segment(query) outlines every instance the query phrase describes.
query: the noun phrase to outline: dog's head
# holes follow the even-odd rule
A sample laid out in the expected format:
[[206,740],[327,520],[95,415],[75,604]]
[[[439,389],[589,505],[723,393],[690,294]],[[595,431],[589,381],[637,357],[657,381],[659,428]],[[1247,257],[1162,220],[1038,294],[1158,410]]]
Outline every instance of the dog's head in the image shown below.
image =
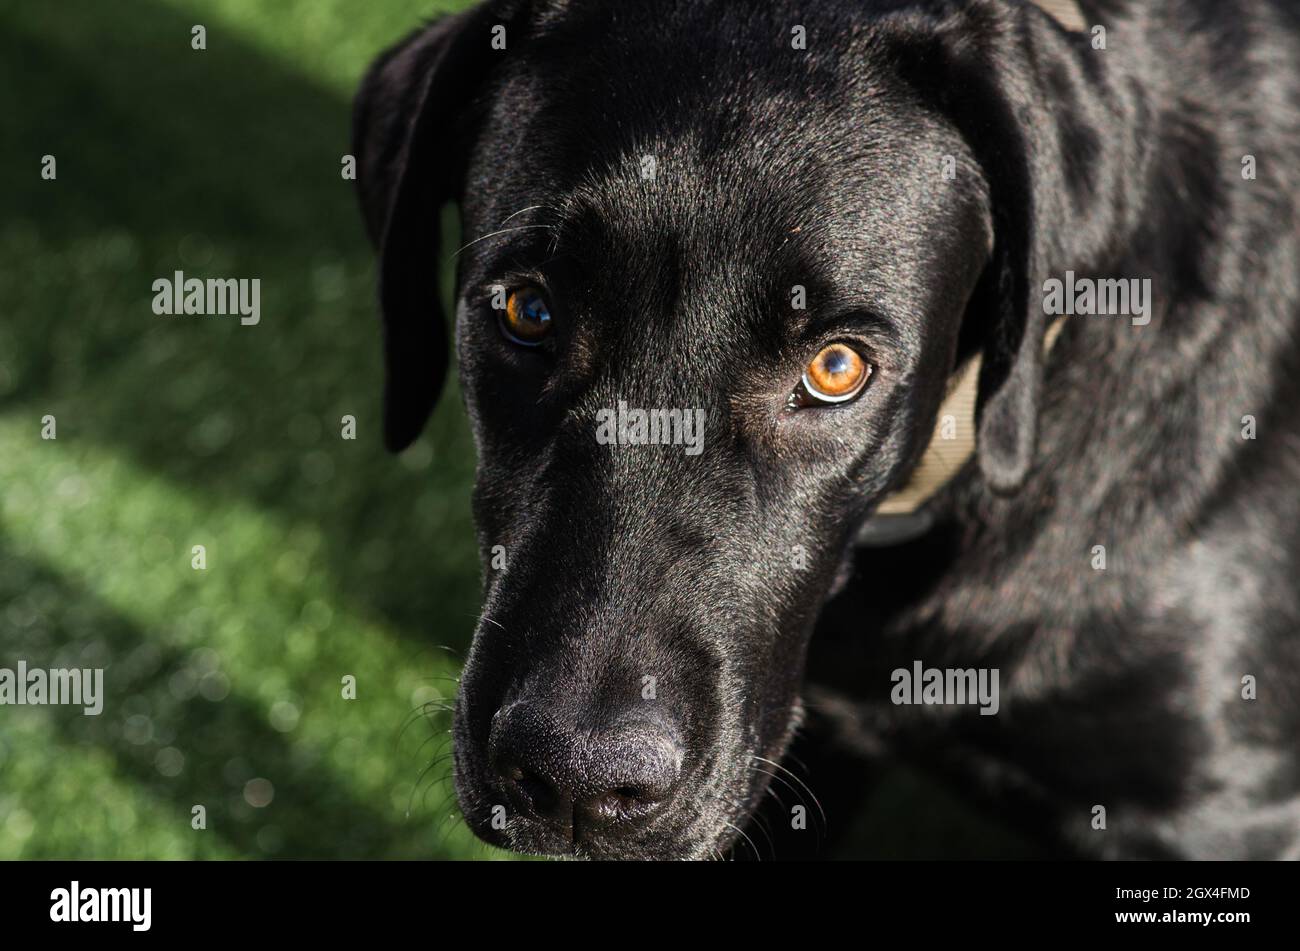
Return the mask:
[[781,3],[557,1],[486,6],[433,23],[374,65],[357,100],[356,136],[364,214],[381,251],[380,278],[387,355],[386,439],[397,450],[417,437],[439,393],[448,349],[436,277],[448,252],[437,247],[440,205],[460,203],[456,340],[462,386],[480,456],[474,503],[486,578],[484,614],[462,680],[454,728],[457,793],[472,828],[489,841],[526,851],[606,857],[700,857],[726,847],[753,809],[800,719],[799,692],[808,638],[861,522],[885,493],[905,481],[928,440],[949,376],[962,358],[981,352],[978,472],[997,491],[1013,491],[1031,468],[1045,320],[1033,290],[1062,239],[1052,219],[1078,199],[1060,169],[1075,132],[1058,116],[1084,82],[1062,51],[1071,40],[1039,13],[1008,4],[880,4],[890,11],[866,15],[857,3],[827,4],[803,18]]

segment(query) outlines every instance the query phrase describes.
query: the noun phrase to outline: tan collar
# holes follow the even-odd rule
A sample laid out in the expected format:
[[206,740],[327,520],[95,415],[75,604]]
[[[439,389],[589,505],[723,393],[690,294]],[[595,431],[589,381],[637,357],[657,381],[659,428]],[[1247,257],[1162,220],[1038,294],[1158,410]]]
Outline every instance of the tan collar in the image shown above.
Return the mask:
[[975,445],[975,409],[980,357],[976,355],[968,360],[950,377],[947,395],[940,407],[936,425],[929,444],[907,483],[886,497],[876,509],[876,515],[905,515],[913,513],[949,482],[972,456]]
[[[948,394],[941,405],[930,442],[906,485],[887,496],[876,509],[875,516],[911,515],[948,484],[965,465],[974,452],[976,427],[975,410],[980,358],[977,354],[956,370],[949,381]],[[1066,322],[1059,319],[1049,324],[1044,341],[1044,350],[1051,350]]]
[[1042,9],[1066,30],[1076,32],[1083,32],[1087,31],[1087,25],[1077,0],[1029,0],[1035,5]]

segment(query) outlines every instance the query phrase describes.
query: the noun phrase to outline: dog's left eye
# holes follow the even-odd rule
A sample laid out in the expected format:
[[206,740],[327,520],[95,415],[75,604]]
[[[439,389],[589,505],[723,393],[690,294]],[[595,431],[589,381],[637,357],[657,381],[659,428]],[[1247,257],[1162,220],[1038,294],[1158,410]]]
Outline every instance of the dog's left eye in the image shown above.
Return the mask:
[[808,406],[846,403],[860,395],[871,375],[872,369],[863,356],[847,344],[833,343],[823,348],[805,368],[800,385],[792,395],[788,404],[795,409]]
[[552,330],[552,320],[549,307],[539,290],[532,287],[524,287],[509,293],[505,309],[499,319],[502,332],[512,342],[526,346],[537,346],[549,336]]

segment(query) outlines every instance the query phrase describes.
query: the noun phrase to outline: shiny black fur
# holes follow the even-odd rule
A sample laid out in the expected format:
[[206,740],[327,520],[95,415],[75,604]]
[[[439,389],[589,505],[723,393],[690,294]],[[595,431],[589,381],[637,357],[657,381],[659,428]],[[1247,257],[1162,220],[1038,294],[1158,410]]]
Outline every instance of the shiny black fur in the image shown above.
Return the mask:
[[[418,435],[441,387],[447,347],[440,311],[439,205],[460,203],[467,246],[458,254],[457,347],[463,392],[481,457],[474,503],[485,567],[485,612],[463,678],[455,722],[457,791],[470,826],[490,841],[523,850],[605,857],[710,857],[727,849],[756,807],[809,706],[836,729],[845,753],[893,754],[935,770],[1076,853],[1102,856],[1300,856],[1300,19],[1287,0],[1083,0],[1086,22],[1106,26],[1106,50],[1019,0],[756,2],[557,0],[495,3],[430,24],[378,60],[357,96],[356,139],[364,217],[381,252],[381,294],[388,363],[386,440],[399,450]],[[982,355],[977,457],[931,504],[935,528],[903,546],[863,549],[854,539],[880,497],[905,481],[930,436],[950,372],[974,353]],[[536,816],[510,778],[520,757],[599,785],[616,783],[636,749],[655,749],[662,788],[606,827]],[[1123,318],[1071,317],[1046,358],[1042,282],[1069,269],[1083,276],[1152,279],[1156,309],[1144,328]],[[707,408],[705,452],[597,445],[594,413],[618,405]],[[998,667],[1001,712],[891,704],[891,671],[920,659],[929,667]],[[789,412],[784,401],[822,343],[847,337],[869,352],[878,371],[857,403]],[[489,285],[525,281],[548,289],[558,325],[553,345],[527,353],[504,341],[487,301]],[[807,288],[808,310],[791,309],[791,286]],[[807,28],[807,51],[791,48],[793,25]],[[507,49],[491,49],[493,26],[506,26]],[[1243,676],[1257,678],[1258,699],[1242,699]],[[1241,438],[1245,415],[1257,418],[1258,439]],[[506,570],[489,566],[494,545],[505,546]],[[1242,178],[1243,155],[1256,158],[1258,178]],[[505,830],[492,828],[492,806],[505,805]],[[1107,570],[1092,567],[1095,545],[1107,548]]]

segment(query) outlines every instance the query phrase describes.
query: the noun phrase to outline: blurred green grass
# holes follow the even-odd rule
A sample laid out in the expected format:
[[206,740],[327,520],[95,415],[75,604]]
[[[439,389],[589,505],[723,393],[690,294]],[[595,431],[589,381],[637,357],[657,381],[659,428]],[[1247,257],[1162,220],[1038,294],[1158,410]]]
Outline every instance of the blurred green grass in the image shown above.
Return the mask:
[[[118,4],[75,0],[0,7],[0,109],[5,117],[0,177],[6,184],[0,231],[0,616],[0,666],[103,666],[108,700],[99,718],[50,707],[0,707],[0,857],[483,857],[489,854],[452,815],[448,761],[425,768],[448,750],[444,712],[478,609],[478,567],[467,503],[474,459],[456,393],[449,390],[428,435],[398,462],[379,446],[380,367],[371,257],[340,159],[349,149],[350,94],[373,55],[431,14],[463,3],[228,0]],[[262,322],[154,316],[151,282],[178,269],[194,276],[260,277]],[[253,778],[271,782],[273,801],[254,808],[244,790]],[[38,171],[43,154],[56,156],[58,179],[43,182]],[[344,413],[358,419],[356,441],[339,438]],[[207,27],[207,51],[190,48],[192,25]],[[57,441],[39,438],[44,415],[57,417]],[[195,544],[207,545],[208,569],[190,568]],[[207,808],[207,830],[190,829],[193,805]],[[341,677],[356,676],[358,699],[341,698]]]

